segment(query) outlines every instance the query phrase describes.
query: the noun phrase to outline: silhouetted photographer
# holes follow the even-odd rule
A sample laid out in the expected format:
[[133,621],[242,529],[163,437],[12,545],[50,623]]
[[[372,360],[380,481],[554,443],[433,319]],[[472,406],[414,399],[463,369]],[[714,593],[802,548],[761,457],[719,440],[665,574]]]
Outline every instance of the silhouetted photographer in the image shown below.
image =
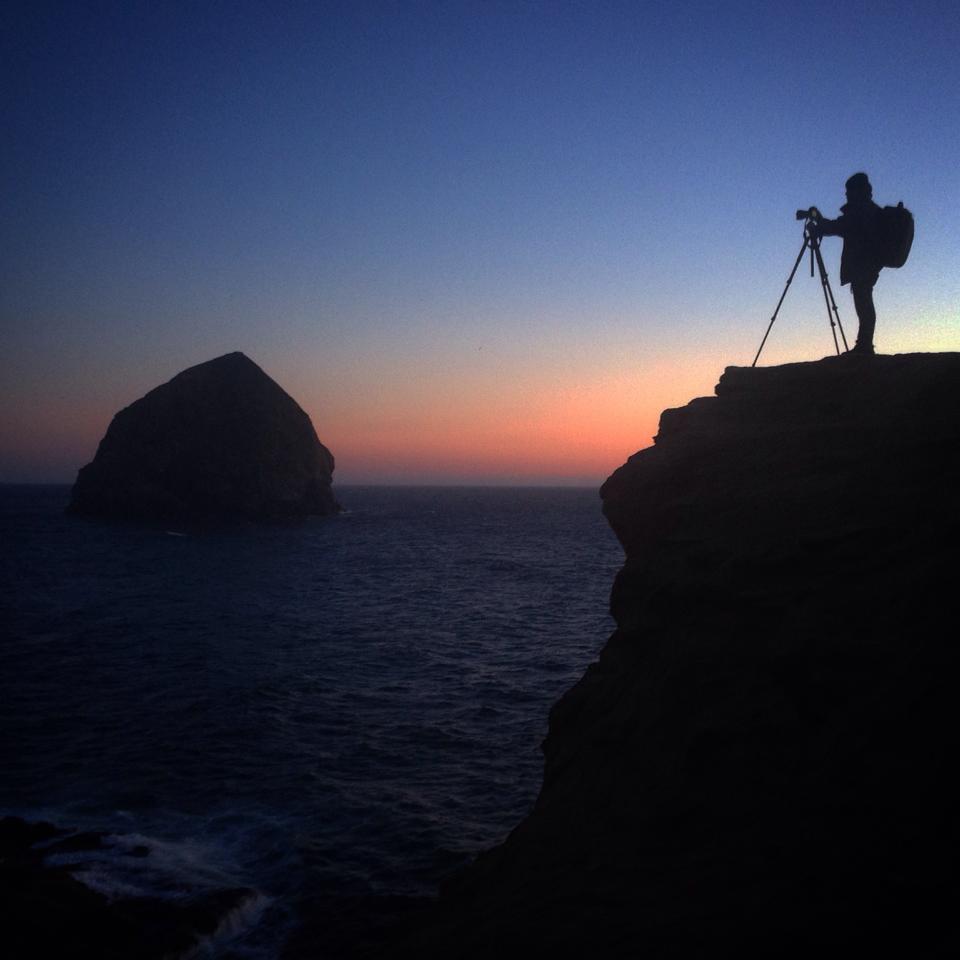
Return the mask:
[[[810,256],[810,276],[814,277],[814,266],[818,269],[835,349],[840,356],[840,340],[845,352],[868,357],[874,354],[873,339],[876,317],[872,294],[882,267],[901,267],[905,262],[911,249],[914,233],[913,216],[903,205],[880,207],[872,200],[872,187],[866,174],[861,172],[853,175],[846,182],[847,203],[841,208],[841,216],[835,220],[824,218],[816,207],[796,211],[796,220],[804,220],[803,243],[752,364],[756,365],[801,261],[808,251]],[[840,277],[842,285],[850,284],[859,323],[858,337],[853,351],[849,349],[820,249],[820,237],[833,235],[844,238]]]
[[835,220],[821,217],[813,221],[810,229],[820,236],[841,236],[844,240],[840,271],[841,285],[850,284],[860,328],[853,353],[870,355],[874,353],[873,339],[877,313],[873,301],[873,290],[885,261],[884,211],[872,200],[872,187],[866,174],[861,172],[850,177],[845,183],[847,202],[841,208],[841,216]]

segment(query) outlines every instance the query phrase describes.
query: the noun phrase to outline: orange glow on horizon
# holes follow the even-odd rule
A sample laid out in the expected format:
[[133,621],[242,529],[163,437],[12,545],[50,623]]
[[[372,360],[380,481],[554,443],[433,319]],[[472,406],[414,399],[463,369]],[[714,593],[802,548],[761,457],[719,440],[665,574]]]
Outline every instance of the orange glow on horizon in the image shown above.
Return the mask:
[[652,444],[662,410],[713,391],[701,385],[717,380],[713,363],[706,374],[702,366],[664,364],[643,371],[584,379],[570,386],[559,383],[515,384],[501,389],[457,396],[451,391],[446,404],[426,401],[443,391],[422,384],[391,397],[389,406],[375,402],[313,419],[322,441],[332,450],[337,462],[337,475],[349,483],[352,475],[397,477],[514,478],[528,482],[562,478],[590,483],[600,482],[635,452]]
[[645,438],[596,438],[573,436],[558,443],[551,437],[522,436],[506,437],[480,434],[416,435],[374,439],[366,438],[368,445],[362,445],[345,437],[339,440],[335,437],[328,443],[336,458],[338,472],[370,474],[383,473],[392,476],[430,474],[458,477],[474,475],[479,478],[509,475],[530,480],[540,477],[589,479],[607,476],[638,449],[650,444],[655,428],[652,424]]
[[[635,362],[630,358],[612,358],[605,369],[590,368],[583,358],[564,357],[563,364],[544,358],[529,364],[480,369],[435,363],[426,373],[411,377],[409,370],[357,368],[334,379],[318,378],[312,370],[298,371],[296,365],[272,364],[269,370],[310,415],[321,441],[333,452],[336,462],[335,483],[554,483],[599,484],[635,452],[651,444],[662,410],[710,393],[719,373],[716,359]],[[9,459],[0,479],[9,482],[73,482],[77,470],[91,460],[115,412],[155,385],[147,382],[97,397],[96,407],[49,398],[34,409],[32,422],[19,421],[1,437]]]

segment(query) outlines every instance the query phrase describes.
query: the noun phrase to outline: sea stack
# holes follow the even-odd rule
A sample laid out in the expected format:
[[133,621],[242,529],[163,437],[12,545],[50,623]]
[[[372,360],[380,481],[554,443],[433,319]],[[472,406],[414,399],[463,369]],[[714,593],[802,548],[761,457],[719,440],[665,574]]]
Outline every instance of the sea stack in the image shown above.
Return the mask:
[[113,519],[169,523],[243,520],[273,521],[336,513],[339,509],[331,488],[334,457],[319,440],[308,414],[273,380],[243,353],[234,352],[188,368],[116,414],[100,444],[93,461],[79,471],[68,509],[70,513]]
[[960,662],[956,631],[956,558],[960,524],[960,353],[834,359],[762,369],[729,368],[712,396],[663,413],[655,445],[632,456],[602,487],[603,510],[625,550],[625,563],[612,589],[611,607],[617,626],[598,660],[551,711],[542,789],[533,810],[505,841],[448,884],[430,921],[410,937],[419,956],[526,956],[623,958],[905,956],[956,955],[956,886]]

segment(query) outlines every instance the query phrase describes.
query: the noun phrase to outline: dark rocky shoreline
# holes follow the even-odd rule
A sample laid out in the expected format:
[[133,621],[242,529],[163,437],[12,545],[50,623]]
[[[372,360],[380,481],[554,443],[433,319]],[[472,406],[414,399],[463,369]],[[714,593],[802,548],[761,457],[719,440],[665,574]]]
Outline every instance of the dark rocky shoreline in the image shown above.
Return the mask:
[[[175,901],[150,897],[110,899],[83,884],[80,879],[87,864],[82,856],[68,864],[52,864],[47,860],[66,854],[95,855],[111,847],[111,835],[97,832],[79,832],[9,816],[0,820],[0,897],[7,919],[4,924],[3,955],[11,960],[68,957],[84,960],[159,960],[187,956],[207,938],[215,935],[232,914],[258,894],[247,888],[224,889]],[[130,857],[149,858],[150,848],[141,845],[127,852]]]

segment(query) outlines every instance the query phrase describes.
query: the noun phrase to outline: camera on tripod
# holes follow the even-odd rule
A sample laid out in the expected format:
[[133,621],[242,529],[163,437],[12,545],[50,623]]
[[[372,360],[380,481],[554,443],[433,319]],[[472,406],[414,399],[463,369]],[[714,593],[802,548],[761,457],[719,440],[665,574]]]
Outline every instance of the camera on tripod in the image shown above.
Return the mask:
[[810,260],[810,274],[813,278],[815,265],[818,269],[826,308],[836,353],[840,356],[840,343],[837,337],[838,329],[846,353],[849,349],[820,249],[821,224],[822,216],[818,208],[812,206],[809,208],[796,210],[796,221],[804,220],[803,241],[795,262],[751,366],[755,367],[798,268],[805,253],[809,250]]

